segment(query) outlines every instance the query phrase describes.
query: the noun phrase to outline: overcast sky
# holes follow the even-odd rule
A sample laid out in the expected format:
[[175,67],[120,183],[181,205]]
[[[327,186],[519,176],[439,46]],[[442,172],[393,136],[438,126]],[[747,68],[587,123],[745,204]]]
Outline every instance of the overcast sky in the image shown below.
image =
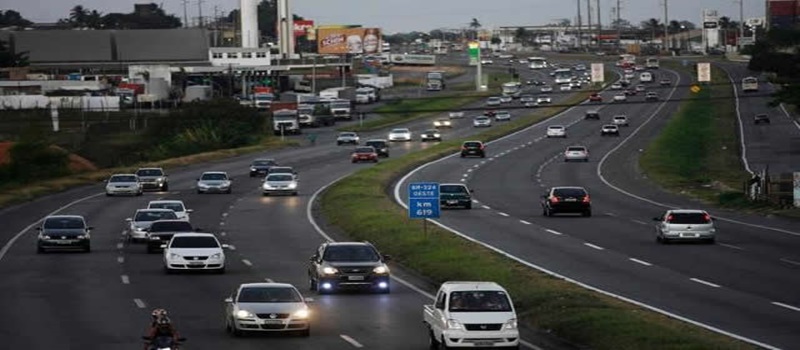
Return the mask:
[[[490,1],[472,0],[292,0],[292,11],[306,18],[315,20],[317,24],[357,24],[379,27],[390,33],[416,30],[427,31],[438,28],[465,28],[472,17],[477,18],[484,27],[524,25],[540,25],[562,18],[575,18],[577,13],[577,0],[494,0]],[[68,16],[69,9],[78,4],[90,9],[96,9],[104,13],[113,12],[131,12],[135,3],[152,2],[129,0],[3,0],[0,8],[17,10],[25,17],[37,22],[52,22]],[[717,9],[721,16],[728,16],[735,20],[739,18],[738,1],[744,1],[744,17],[764,17],[765,0],[668,0],[669,14],[670,19],[688,20],[698,24],[703,9]],[[652,17],[663,18],[663,0],[620,0],[622,9],[621,16],[635,24]],[[226,13],[239,6],[239,0],[203,0],[203,16],[213,15],[215,6]],[[154,2],[162,5],[167,12],[183,17],[183,0],[155,0]],[[602,23],[608,23],[611,15],[611,7],[616,5],[616,0],[601,0]],[[189,0],[188,11],[190,17],[198,17],[198,0]],[[586,0],[581,0],[582,16],[585,16]],[[591,0],[593,6],[597,0]]]

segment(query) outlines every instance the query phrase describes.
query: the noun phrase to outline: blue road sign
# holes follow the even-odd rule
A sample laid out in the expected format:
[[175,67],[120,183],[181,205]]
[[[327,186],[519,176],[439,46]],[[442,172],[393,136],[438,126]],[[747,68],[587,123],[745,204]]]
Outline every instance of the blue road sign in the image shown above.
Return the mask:
[[440,218],[439,183],[423,182],[419,183],[410,183],[408,186],[408,190],[409,204],[408,202],[409,217],[413,219],[416,218],[421,218],[425,219],[430,218]]

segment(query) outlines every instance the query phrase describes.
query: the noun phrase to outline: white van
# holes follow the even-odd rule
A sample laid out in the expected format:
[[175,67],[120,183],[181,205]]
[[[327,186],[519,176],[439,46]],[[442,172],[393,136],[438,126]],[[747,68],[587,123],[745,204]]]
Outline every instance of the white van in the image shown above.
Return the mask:
[[642,72],[639,78],[642,83],[646,83],[651,82],[653,81],[653,77],[652,73],[648,72]]

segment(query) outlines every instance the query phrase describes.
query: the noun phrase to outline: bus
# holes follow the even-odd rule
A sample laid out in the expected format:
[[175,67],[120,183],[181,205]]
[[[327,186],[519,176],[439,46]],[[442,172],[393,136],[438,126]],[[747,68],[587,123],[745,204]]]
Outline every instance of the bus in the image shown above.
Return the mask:
[[569,83],[571,82],[573,78],[573,74],[571,69],[567,68],[562,68],[554,71],[553,78],[554,76],[555,83],[560,84]]
[[636,56],[631,54],[620,54],[618,62],[617,60],[616,66],[621,67],[631,67],[635,65],[636,61]]
[[521,83],[517,82],[507,82],[502,85],[502,95],[506,96],[510,96],[513,98],[518,98],[522,92],[522,88]]
[[542,57],[530,57],[528,58],[529,64],[529,68],[532,69],[545,69],[547,66],[547,62],[546,58]]
[[650,57],[646,59],[646,63],[645,67],[648,69],[659,69],[660,65],[659,63],[659,59],[654,57]]
[[755,77],[747,77],[743,79],[742,80],[742,84],[741,88],[743,92],[745,92],[758,91],[759,87],[758,86],[758,79]]

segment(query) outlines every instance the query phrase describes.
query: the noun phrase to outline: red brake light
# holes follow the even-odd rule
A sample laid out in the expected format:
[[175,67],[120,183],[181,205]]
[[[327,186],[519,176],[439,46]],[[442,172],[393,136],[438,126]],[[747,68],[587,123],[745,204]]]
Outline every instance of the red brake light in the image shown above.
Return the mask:
[[551,196],[550,199],[551,203],[558,203],[559,201],[558,197],[554,196]]
[[582,201],[584,202],[582,203],[590,203],[590,198],[588,194],[584,196]]
[[666,220],[666,222],[671,222],[673,219],[673,215],[669,215]]
[[485,147],[485,145],[481,144],[480,148],[482,151]]
[[711,217],[710,215],[706,213],[705,215],[704,213],[704,221],[709,222],[711,221]]

